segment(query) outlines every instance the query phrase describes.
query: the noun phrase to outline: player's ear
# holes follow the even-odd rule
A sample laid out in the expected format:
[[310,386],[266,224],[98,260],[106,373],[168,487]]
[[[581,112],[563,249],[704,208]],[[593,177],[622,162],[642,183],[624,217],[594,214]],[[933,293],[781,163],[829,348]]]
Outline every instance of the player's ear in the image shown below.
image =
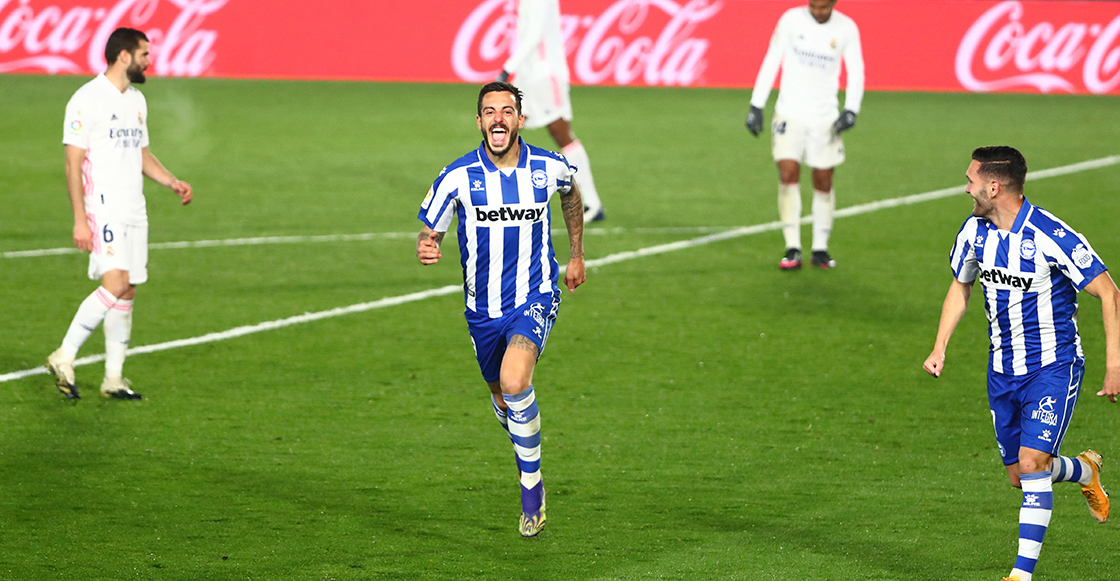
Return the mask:
[[524,128],[525,120],[525,116],[519,112],[518,117],[518,129],[520,130]]
[[479,116],[476,116],[476,123],[478,130],[482,130],[481,118],[480,114]]

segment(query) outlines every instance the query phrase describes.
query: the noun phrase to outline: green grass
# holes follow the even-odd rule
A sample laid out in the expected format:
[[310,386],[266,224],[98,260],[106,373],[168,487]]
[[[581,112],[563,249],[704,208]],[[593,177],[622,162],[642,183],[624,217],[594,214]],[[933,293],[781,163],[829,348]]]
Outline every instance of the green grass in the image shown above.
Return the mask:
[[[145,402],[100,401],[100,363],[78,368],[83,400],[69,404],[42,375],[0,384],[0,579],[533,579],[950,580],[999,579],[1014,560],[1020,494],[1008,486],[994,448],[984,386],[987,342],[982,307],[976,300],[953,340],[944,377],[932,380],[919,368],[930,349],[949,276],[946,255],[969,208],[963,174],[974,146],[1007,142],[1020,148],[1036,170],[1120,153],[1115,97],[870,93],[856,128],[846,137],[849,160],[835,174],[839,207],[959,185],[962,196],[837,220],[832,247],[839,269],[779,273],[780,234],[772,232],[591,269],[586,285],[564,299],[561,315],[535,377],[544,425],[543,469],[549,492],[549,526],[537,540],[516,537],[518,497],[512,452],[492,416],[455,295],[198,346],[130,357],[126,369]],[[418,230],[416,207],[442,166],[477,144],[472,86],[152,79],[147,87],[154,153],[197,192],[195,203],[181,209],[166,190],[147,184],[153,242]],[[589,150],[609,219],[586,236],[589,259],[697,236],[657,228],[734,227],[776,220],[776,179],[767,139],[752,139],[742,127],[748,94],[742,90],[574,88],[575,129]],[[136,347],[459,283],[454,244],[438,267],[421,268],[407,238],[151,251],[151,281],[139,289],[133,338]],[[80,78],[5,76],[0,84],[0,252],[68,246],[72,225],[62,176],[61,115]],[[78,255],[0,259],[4,333],[0,333],[0,374],[41,365],[93,284],[84,277],[86,258]],[[1084,233],[1107,262],[1120,263],[1120,166],[1027,183],[1028,196]],[[1058,485],[1055,512],[1038,570],[1040,580],[1110,579],[1115,525],[1094,525],[1075,485]],[[1080,321],[1089,359],[1084,395],[1065,442],[1067,454],[1092,446],[1105,456],[1107,486],[1120,455],[1118,408],[1094,396],[1104,374],[1100,302],[1085,296]],[[102,352],[99,331],[82,354]],[[543,131],[527,139],[550,146]]]

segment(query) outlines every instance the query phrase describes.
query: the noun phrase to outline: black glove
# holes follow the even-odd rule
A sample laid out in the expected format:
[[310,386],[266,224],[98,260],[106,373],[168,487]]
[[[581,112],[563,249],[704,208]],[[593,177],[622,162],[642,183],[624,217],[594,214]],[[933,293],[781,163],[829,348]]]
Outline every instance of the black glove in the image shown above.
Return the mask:
[[751,134],[757,137],[762,130],[764,120],[763,111],[759,108],[752,105],[745,122],[746,127]]
[[498,82],[507,82],[509,75],[508,71],[502,70],[496,78],[495,80]]
[[855,126],[857,114],[849,110],[844,110],[836,121],[832,127],[833,131],[838,135],[843,132]]

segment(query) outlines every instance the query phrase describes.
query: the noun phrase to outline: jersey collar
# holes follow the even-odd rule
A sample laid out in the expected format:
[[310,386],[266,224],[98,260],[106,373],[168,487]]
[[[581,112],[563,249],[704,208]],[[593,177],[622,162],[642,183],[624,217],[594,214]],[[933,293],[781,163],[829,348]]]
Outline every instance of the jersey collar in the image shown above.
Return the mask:
[[[477,151],[484,168],[489,172],[495,172],[499,170],[489,158],[486,150],[485,141],[482,141]],[[528,164],[528,146],[521,136],[518,136],[519,154],[519,158],[517,168],[526,168]]]
[[1010,231],[1012,233],[1019,233],[1022,229],[1033,207],[1029,202],[1024,195],[1023,204],[1019,211]]

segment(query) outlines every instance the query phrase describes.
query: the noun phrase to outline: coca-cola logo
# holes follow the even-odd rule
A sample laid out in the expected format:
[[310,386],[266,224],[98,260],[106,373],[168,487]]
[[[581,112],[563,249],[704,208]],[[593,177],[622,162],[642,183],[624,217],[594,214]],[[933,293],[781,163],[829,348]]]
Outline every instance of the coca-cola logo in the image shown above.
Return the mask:
[[[109,36],[116,28],[124,26],[144,31],[151,41],[152,74],[170,76],[198,76],[205,73],[215,59],[214,45],[218,37],[218,32],[201,28],[205,18],[223,7],[229,0],[119,0],[113,5],[93,6],[73,5],[68,7],[52,4],[39,5],[29,0],[0,0],[0,73],[16,71],[41,71],[53,74],[58,73],[100,72],[105,70],[104,47]],[[165,28],[156,24],[170,21]]]
[[964,88],[977,92],[987,92],[1030,87],[1045,93],[1053,91],[1076,92],[1077,68],[1080,67],[1080,80],[1087,91],[1098,94],[1108,93],[1120,85],[1120,14],[1107,23],[1068,22],[1059,26],[1045,20],[1028,26],[1024,21],[1024,5],[1018,1],[1006,1],[995,5],[980,16],[963,37],[957,51],[955,66],[957,78]]
[[[627,85],[639,80],[648,85],[674,85],[687,86],[699,83],[707,65],[706,57],[711,42],[706,38],[694,36],[698,25],[712,19],[724,6],[719,0],[618,0],[597,15],[561,15],[561,30],[574,79],[581,83],[592,85],[611,81],[619,85]],[[469,82],[484,82],[495,78],[509,54],[516,35],[516,14],[513,0],[484,0],[464,20],[455,37],[451,57],[453,70],[460,79]]]

